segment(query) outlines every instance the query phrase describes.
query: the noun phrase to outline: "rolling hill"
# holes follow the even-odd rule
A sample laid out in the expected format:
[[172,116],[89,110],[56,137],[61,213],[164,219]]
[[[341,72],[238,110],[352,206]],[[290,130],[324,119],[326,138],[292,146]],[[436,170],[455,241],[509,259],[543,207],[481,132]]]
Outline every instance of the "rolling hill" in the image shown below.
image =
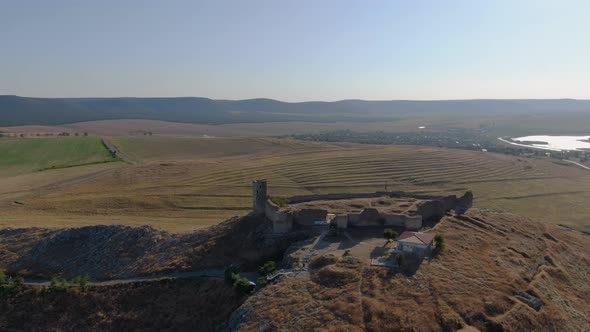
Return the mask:
[[[6,203],[0,210],[0,227],[78,227],[97,224],[149,225],[171,231],[185,231],[216,224],[232,216],[246,214],[251,208],[251,183],[253,179],[265,178],[269,180],[269,194],[277,196],[338,192],[372,192],[384,189],[385,183],[392,190],[454,194],[468,190],[476,192],[476,204],[482,207],[509,211],[554,224],[562,224],[590,231],[587,216],[590,211],[588,204],[590,173],[586,170],[565,164],[557,164],[547,160],[523,158],[483,152],[432,147],[313,142],[271,138],[199,138],[154,136],[136,137],[121,136],[109,139],[133,164],[113,163],[47,171],[0,178],[0,203]],[[24,205],[11,204],[16,199]],[[74,179],[63,183],[67,176]],[[49,185],[57,181],[57,186]]]
[[493,113],[505,116],[541,114],[559,111],[561,116],[568,114],[590,114],[590,100],[574,100],[570,99],[550,100],[462,100],[416,101],[403,100],[381,101],[347,100],[332,102],[303,102],[291,103],[268,99],[228,100],[217,100],[193,97],[163,98],[36,98],[5,95],[0,97],[0,126],[35,125],[53,125],[100,120],[127,119],[142,119],[205,124],[282,122],[287,121],[325,122],[343,121],[358,122],[393,121],[411,114],[445,114],[452,117],[460,117],[468,115]]

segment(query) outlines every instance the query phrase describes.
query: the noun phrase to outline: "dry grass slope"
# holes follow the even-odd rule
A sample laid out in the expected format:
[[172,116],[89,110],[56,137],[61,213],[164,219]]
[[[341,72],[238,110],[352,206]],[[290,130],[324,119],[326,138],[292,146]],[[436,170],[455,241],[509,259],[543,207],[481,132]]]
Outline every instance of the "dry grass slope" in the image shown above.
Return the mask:
[[[475,328],[482,331],[586,331],[590,326],[590,283],[590,237],[581,233],[532,221],[515,215],[471,210],[465,216],[447,216],[435,230],[446,238],[447,248],[439,257],[430,262],[424,262],[416,272],[399,272],[383,268],[360,266],[353,263],[326,261],[311,273],[311,278],[287,278],[269,287],[250,299],[231,316],[230,327],[246,331],[271,330],[303,330],[324,329],[338,331],[404,331],[454,331],[464,328]],[[529,305],[526,298],[532,295],[543,302],[538,311]]]
[[13,206],[0,210],[0,226],[37,225],[71,226],[98,223],[148,224],[170,230],[189,230],[217,223],[231,216],[245,214],[251,207],[251,180],[264,177],[269,180],[271,195],[282,196],[316,193],[343,192],[362,192],[383,190],[386,183],[389,190],[444,193],[461,193],[468,189],[474,191],[477,206],[511,211],[540,220],[583,228],[590,228],[586,217],[590,212],[590,207],[586,203],[590,197],[590,172],[541,160],[528,159],[473,151],[411,146],[382,146],[317,143],[268,138],[226,139],[155,137],[114,137],[113,142],[128,155],[132,156],[138,164],[124,167],[98,178],[28,200],[24,206]]

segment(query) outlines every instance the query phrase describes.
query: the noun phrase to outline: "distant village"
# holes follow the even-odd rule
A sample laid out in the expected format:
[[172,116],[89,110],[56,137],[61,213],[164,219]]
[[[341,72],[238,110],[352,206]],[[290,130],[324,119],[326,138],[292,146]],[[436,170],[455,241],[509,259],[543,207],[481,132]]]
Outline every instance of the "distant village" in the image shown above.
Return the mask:
[[512,146],[499,140],[495,137],[490,136],[488,131],[484,126],[483,128],[473,129],[456,128],[438,132],[428,131],[423,128],[416,132],[397,133],[377,131],[375,132],[359,132],[348,130],[343,130],[333,131],[316,134],[305,134],[291,135],[287,137],[302,140],[328,142],[346,142],[364,144],[385,144],[418,145],[452,148],[499,153],[517,156],[528,157],[548,157],[558,159],[572,159],[584,162],[590,158],[590,151],[549,151],[538,149],[516,146]]

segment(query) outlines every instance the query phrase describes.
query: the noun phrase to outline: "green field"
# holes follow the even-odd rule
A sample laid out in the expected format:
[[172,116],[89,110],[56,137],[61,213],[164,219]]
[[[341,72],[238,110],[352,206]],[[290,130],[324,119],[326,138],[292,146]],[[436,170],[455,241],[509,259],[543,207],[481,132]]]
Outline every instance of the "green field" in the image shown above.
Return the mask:
[[0,139],[0,177],[6,177],[35,172],[56,168],[61,168],[96,163],[114,161],[110,154],[102,144],[101,139],[97,137],[71,137],[69,138],[34,138],[12,139]]

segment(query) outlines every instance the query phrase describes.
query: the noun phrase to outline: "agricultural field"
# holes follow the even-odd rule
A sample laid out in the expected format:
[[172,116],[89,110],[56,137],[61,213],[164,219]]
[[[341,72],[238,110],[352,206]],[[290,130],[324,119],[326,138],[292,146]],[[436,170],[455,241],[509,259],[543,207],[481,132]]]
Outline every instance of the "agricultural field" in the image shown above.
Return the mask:
[[108,150],[103,146],[100,137],[69,137],[67,138],[35,138],[13,139],[0,139],[0,178],[54,169],[116,161],[110,154]]
[[172,231],[186,231],[218,223],[232,216],[246,214],[251,208],[251,180],[268,178],[270,195],[281,196],[315,193],[376,191],[385,189],[446,194],[461,194],[468,189],[474,191],[476,207],[510,211],[543,221],[590,230],[586,217],[590,212],[590,171],[545,160],[522,158],[474,151],[418,146],[334,144],[271,138],[198,138],[153,136],[145,137],[120,136],[109,139],[123,154],[130,157],[133,164],[115,163],[108,169],[96,171],[97,175],[30,197],[19,204],[9,204],[0,208],[0,226],[78,226],[94,224],[113,224],[148,225]]

